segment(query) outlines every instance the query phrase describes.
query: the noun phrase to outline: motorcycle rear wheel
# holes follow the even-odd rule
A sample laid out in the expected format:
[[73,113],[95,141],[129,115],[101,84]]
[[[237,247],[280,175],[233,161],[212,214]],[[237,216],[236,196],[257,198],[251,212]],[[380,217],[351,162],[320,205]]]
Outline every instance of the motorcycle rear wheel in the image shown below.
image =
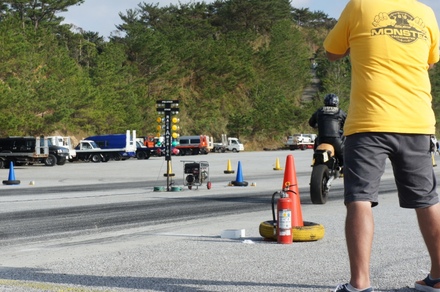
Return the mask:
[[313,204],[325,204],[327,201],[329,190],[327,186],[327,183],[329,179],[329,170],[326,164],[320,164],[313,167],[310,184],[310,192],[311,200]]

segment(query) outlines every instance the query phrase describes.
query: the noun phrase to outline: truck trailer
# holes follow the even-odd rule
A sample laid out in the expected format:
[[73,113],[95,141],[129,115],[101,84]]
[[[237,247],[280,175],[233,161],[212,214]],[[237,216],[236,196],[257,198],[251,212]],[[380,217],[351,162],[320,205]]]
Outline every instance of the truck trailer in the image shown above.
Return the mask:
[[137,145],[136,144],[136,131],[132,130],[132,134],[127,130],[126,134],[119,134],[103,135],[91,136],[81,140],[75,148],[76,156],[72,161],[79,160],[97,162],[106,162],[110,160],[124,160],[136,156]]
[[65,164],[68,156],[68,151],[66,148],[53,145],[43,136],[39,137],[27,136],[12,136],[8,137],[0,138],[0,168],[8,168],[11,162],[15,165],[23,165],[44,164],[47,166],[61,165]]

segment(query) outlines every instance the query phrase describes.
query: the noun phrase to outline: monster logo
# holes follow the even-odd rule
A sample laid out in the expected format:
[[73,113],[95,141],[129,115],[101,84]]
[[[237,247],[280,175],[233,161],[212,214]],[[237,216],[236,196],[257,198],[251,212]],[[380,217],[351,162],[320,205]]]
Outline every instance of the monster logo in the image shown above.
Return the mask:
[[371,36],[382,36],[384,35],[389,36],[398,41],[402,43],[412,43],[418,40],[427,40],[427,34],[424,23],[422,19],[418,17],[414,17],[410,14],[405,12],[400,11],[396,11],[388,14],[383,12],[376,15],[372,24],[374,27],[371,31]]

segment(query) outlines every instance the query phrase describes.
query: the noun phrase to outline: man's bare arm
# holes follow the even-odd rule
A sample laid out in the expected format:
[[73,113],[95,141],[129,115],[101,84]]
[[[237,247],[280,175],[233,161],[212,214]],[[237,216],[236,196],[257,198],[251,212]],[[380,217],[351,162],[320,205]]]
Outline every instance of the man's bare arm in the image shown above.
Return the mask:
[[350,54],[350,49],[349,49],[343,54],[334,54],[327,51],[326,52],[327,57],[329,61],[336,61],[343,58],[348,55]]

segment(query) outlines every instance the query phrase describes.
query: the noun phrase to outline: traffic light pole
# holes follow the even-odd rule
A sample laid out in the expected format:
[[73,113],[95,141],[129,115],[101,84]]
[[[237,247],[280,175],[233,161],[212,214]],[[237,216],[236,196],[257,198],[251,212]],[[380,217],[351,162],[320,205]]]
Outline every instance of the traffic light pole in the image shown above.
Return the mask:
[[167,191],[170,191],[170,177],[175,175],[171,173],[171,161],[172,145],[171,122],[171,116],[179,113],[179,107],[178,109],[179,101],[177,100],[160,100],[156,102],[157,113],[164,115],[164,135],[165,159],[167,162],[167,173],[163,175],[167,176]]

